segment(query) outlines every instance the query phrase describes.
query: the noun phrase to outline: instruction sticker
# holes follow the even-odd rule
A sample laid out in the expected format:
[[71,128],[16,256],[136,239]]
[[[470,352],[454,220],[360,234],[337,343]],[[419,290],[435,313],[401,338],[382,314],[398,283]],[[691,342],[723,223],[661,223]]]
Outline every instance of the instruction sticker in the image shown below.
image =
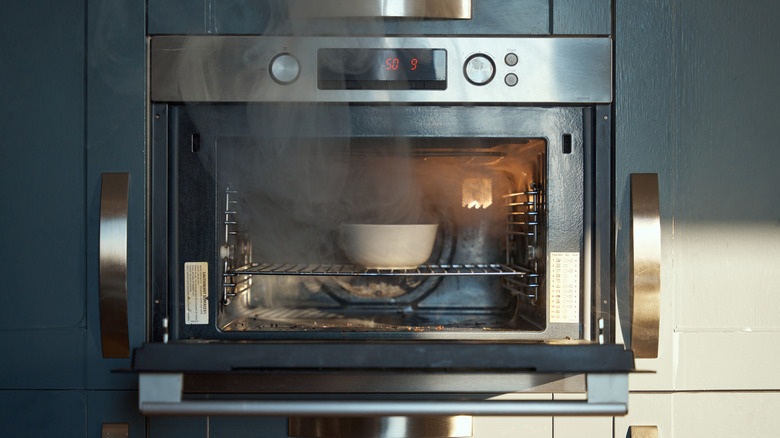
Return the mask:
[[551,252],[550,261],[550,323],[579,323],[580,294],[579,289],[580,267],[580,254],[576,252]]
[[191,325],[204,324],[208,324],[208,262],[186,262],[184,265],[184,284],[186,300],[185,307],[185,324]]

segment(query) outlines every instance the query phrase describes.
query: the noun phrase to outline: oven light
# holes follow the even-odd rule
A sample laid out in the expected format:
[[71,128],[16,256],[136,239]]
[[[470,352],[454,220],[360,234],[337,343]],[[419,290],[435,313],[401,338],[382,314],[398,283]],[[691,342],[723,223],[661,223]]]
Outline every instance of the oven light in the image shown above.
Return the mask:
[[462,207],[472,209],[488,208],[493,203],[492,194],[492,180],[489,178],[464,178],[462,186]]

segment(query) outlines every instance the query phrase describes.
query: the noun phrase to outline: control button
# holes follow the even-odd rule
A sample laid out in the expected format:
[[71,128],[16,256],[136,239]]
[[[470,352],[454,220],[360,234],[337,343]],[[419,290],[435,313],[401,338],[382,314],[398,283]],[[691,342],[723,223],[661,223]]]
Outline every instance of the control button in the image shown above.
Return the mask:
[[518,78],[515,74],[511,73],[510,73],[506,75],[504,80],[506,85],[512,87],[518,84]]
[[509,53],[505,56],[504,60],[507,66],[515,66],[518,62],[518,56],[514,53]]
[[293,56],[287,53],[282,53],[273,58],[270,63],[269,70],[270,75],[273,80],[280,84],[285,85],[292,83],[300,76],[300,65],[297,59]]
[[468,58],[464,66],[464,74],[468,81],[476,85],[484,85],[490,82],[495,75],[495,66],[491,58],[483,54],[475,54]]

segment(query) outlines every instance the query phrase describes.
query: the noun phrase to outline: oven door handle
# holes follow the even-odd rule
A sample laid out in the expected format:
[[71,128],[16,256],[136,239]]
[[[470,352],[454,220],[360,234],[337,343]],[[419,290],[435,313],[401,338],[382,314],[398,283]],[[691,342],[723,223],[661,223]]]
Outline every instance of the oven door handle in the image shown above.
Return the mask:
[[173,373],[140,373],[139,378],[139,410],[143,415],[188,416],[331,416],[365,417],[388,416],[447,416],[462,415],[485,416],[579,416],[583,415],[620,416],[627,414],[628,388],[628,373],[590,373],[586,375],[587,400],[580,401],[520,400],[436,400],[360,399],[354,396],[342,399],[310,400],[297,398],[240,400],[232,399],[183,399],[183,374]]
[[346,18],[386,18],[393,17],[400,18],[455,19],[472,19],[472,0],[466,0],[287,0],[289,17],[295,19]]
[[104,358],[129,358],[129,345],[127,303],[127,262],[129,173],[103,173],[101,184],[99,248],[99,299],[102,354]]
[[632,306],[631,307],[631,348],[636,358],[658,358],[658,352],[660,313],[660,288],[661,242],[658,174],[631,174],[631,255],[629,268]]

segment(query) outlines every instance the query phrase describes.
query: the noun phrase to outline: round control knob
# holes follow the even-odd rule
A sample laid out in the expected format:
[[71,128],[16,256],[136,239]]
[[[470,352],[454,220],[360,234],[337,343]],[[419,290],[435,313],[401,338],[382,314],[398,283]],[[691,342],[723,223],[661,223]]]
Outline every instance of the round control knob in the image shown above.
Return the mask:
[[495,75],[495,65],[492,59],[486,55],[482,54],[475,54],[468,58],[464,66],[464,73],[467,80],[473,84],[478,85],[484,85],[490,82]]
[[281,53],[274,57],[270,62],[269,71],[271,78],[276,82],[283,85],[289,84],[297,80],[300,74],[300,65],[297,59],[293,56],[287,53]]

